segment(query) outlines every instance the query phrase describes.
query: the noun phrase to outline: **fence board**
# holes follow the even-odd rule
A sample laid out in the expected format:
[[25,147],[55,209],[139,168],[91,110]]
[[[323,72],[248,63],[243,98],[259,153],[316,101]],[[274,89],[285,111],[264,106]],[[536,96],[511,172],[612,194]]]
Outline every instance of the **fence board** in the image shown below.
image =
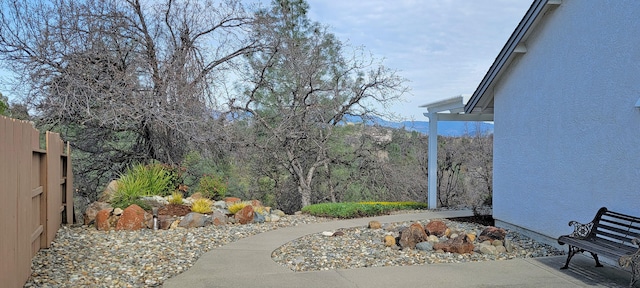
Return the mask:
[[[13,132],[17,132],[15,136],[17,155],[18,158],[16,162],[18,177],[18,244],[18,267],[20,267],[19,274],[21,278],[26,279],[29,277],[32,251],[31,246],[31,236],[33,231],[31,228],[31,187],[30,183],[31,169],[31,160],[32,155],[31,146],[31,131],[33,128],[29,123],[21,121],[16,121],[18,128]],[[23,207],[28,207],[30,210],[22,211]]]
[[30,275],[31,259],[40,248],[48,248],[62,222],[73,223],[73,197],[73,179],[69,143],[65,154],[64,145],[57,133],[46,132],[46,150],[40,148],[39,132],[28,122],[14,120],[0,116],[0,200],[0,252],[0,287],[22,287]]
[[[4,164],[0,166],[0,177],[2,185],[0,185],[0,196],[3,200],[2,209],[0,209],[0,231],[4,231],[0,235],[0,269],[0,283],[5,283],[10,287],[18,287],[22,277],[16,277],[19,270],[24,267],[16,267],[18,257],[17,228],[18,201],[17,186],[17,171],[10,166]],[[14,124],[9,121],[4,119],[0,119],[0,149],[0,163],[15,163],[17,160],[17,156],[14,152],[13,133]]]

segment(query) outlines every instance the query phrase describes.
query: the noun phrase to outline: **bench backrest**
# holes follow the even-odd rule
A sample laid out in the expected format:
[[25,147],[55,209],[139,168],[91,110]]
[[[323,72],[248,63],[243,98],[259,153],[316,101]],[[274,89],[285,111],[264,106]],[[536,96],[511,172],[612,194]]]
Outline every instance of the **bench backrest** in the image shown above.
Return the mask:
[[604,207],[602,207],[598,212],[593,222],[594,226],[591,231],[591,233],[588,237],[598,238],[598,240],[603,240],[626,250],[636,251],[639,247],[631,242],[634,238],[640,238],[640,218],[615,212],[611,211]]

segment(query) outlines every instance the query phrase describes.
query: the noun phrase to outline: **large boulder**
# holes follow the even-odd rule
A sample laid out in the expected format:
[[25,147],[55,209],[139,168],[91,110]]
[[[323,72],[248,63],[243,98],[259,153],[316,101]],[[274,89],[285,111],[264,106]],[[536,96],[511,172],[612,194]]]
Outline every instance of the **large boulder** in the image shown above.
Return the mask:
[[435,250],[441,250],[445,252],[464,254],[473,252],[474,246],[466,234],[462,234],[455,238],[450,239],[444,242],[434,243],[433,248]]
[[116,225],[116,230],[139,230],[148,226],[145,220],[145,212],[139,205],[133,204],[128,207],[124,209],[122,214]]
[[178,226],[179,227],[188,228],[192,228],[203,227],[212,224],[212,220],[210,216],[204,214],[193,212],[192,212],[183,217]]
[[141,201],[146,204],[152,207],[159,208],[169,204],[168,200],[161,196],[155,195],[153,196],[145,196],[140,198]]
[[443,221],[439,220],[433,220],[426,224],[425,227],[426,232],[430,235],[434,235],[438,237],[442,237],[445,233],[448,228],[446,224]]
[[86,211],[85,209],[84,222],[85,225],[89,225],[94,221],[96,216],[99,211],[106,209],[113,209],[111,205],[109,203],[96,201],[88,205]]
[[422,242],[427,241],[428,237],[422,225],[418,223],[413,223],[412,225],[400,232],[400,238],[399,243],[402,248],[415,248],[416,244]]
[[252,222],[254,219],[254,211],[252,205],[248,205],[236,213],[234,217],[235,217],[239,224],[246,224]]
[[116,180],[112,180],[100,195],[98,199],[99,202],[105,202],[110,203],[118,189],[118,181]]
[[226,225],[227,221],[228,223],[228,218],[226,214],[222,212],[218,211],[214,211],[211,215],[213,225],[219,226]]
[[103,231],[107,231],[110,230],[111,226],[109,222],[109,218],[111,215],[111,209],[103,209],[97,213],[95,219],[95,223],[97,230]]
[[175,222],[176,218],[177,219],[179,218],[171,215],[159,215],[157,219],[158,223],[158,229],[164,230],[168,230],[173,222]]
[[490,226],[486,228],[485,228],[477,238],[479,242],[483,242],[488,240],[490,241],[497,240],[504,241],[506,234],[506,230],[499,228],[491,226]]

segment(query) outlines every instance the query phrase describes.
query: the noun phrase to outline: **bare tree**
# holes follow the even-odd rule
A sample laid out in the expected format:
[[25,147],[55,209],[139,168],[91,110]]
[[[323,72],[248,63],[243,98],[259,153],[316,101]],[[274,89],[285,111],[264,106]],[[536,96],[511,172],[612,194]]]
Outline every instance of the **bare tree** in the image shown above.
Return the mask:
[[264,161],[276,163],[285,169],[294,180],[303,207],[312,203],[312,184],[318,169],[329,163],[332,158],[327,155],[328,143],[333,135],[333,127],[341,124],[347,115],[367,115],[375,112],[373,104],[384,104],[399,98],[406,90],[403,79],[390,70],[377,64],[362,51],[356,51],[353,56],[346,56],[343,45],[320,24],[310,22],[306,14],[308,6],[304,1],[275,0],[270,9],[257,12],[261,27],[253,32],[255,38],[268,44],[268,49],[252,54],[247,59],[253,73],[248,78],[243,99],[233,99],[229,105],[236,111],[250,115],[257,138],[253,143],[263,151]]
[[99,179],[98,174],[112,173],[131,161],[145,161],[152,159],[170,163],[179,162],[190,147],[212,142],[219,133],[202,133],[212,129],[213,110],[222,91],[214,84],[224,76],[234,58],[257,50],[259,45],[247,36],[254,19],[246,13],[239,0],[203,1],[182,1],[100,0],[18,1],[0,0],[0,60],[19,77],[18,83],[26,95],[25,100],[35,109],[42,123],[62,132],[77,151],[86,152],[86,159],[92,161],[81,174]]

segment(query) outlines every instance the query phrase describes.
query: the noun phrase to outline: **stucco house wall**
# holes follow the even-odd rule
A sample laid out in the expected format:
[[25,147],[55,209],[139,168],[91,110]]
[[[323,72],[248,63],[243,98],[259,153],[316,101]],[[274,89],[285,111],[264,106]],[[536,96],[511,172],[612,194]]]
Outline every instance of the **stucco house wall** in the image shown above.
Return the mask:
[[592,0],[563,0],[561,5],[549,12],[526,40],[526,53],[517,56],[494,85],[494,169],[493,214],[499,225],[520,227],[548,237],[549,241],[573,231],[567,224],[569,220],[590,221],[600,207],[640,216],[640,109],[634,106],[640,95],[640,1],[632,0],[600,1]]

